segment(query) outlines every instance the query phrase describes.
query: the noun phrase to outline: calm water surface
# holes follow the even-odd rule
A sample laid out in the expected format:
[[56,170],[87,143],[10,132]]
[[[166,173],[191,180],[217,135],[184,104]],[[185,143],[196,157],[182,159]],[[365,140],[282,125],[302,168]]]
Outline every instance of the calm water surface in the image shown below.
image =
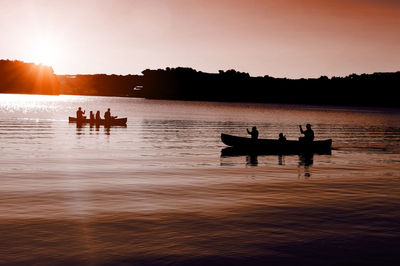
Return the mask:
[[[395,265],[399,263],[400,227],[400,110],[339,107],[162,101],[128,98],[20,95],[0,94],[0,236],[0,263],[7,264],[147,264],[230,264],[315,265],[348,264]],[[221,156],[220,133],[246,136],[246,127],[257,126],[261,138],[277,138],[282,131],[289,140],[300,137],[298,124],[312,123],[317,139],[333,138],[333,149],[330,155],[298,156]],[[112,114],[128,118],[127,127],[81,127],[68,123],[68,116],[74,116],[79,105],[87,112],[111,108]]]

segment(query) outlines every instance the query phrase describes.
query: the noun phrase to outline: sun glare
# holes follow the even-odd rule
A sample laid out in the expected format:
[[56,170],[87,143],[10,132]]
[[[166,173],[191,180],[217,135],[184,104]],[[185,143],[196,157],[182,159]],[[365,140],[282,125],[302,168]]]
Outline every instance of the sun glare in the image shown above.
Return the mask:
[[50,41],[46,40],[40,40],[32,47],[33,49],[33,62],[54,67],[56,63],[59,56],[59,50],[58,46]]

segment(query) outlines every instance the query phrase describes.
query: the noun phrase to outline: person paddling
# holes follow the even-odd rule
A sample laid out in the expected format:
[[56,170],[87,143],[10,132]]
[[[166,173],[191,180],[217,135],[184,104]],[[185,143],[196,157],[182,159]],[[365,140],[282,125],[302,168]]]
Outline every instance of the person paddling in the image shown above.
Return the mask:
[[312,142],[314,139],[314,132],[311,128],[311,125],[309,124],[306,125],[306,130],[303,130],[301,125],[299,125],[300,131],[303,135],[304,133],[304,137],[300,137],[299,140],[301,141]]
[[110,108],[108,108],[104,115],[105,120],[115,119],[117,116],[111,116]]
[[85,112],[84,110],[83,112],[81,107],[79,107],[76,113],[77,119],[79,120],[84,118],[86,118],[82,115],[85,114]]
[[253,128],[252,126],[252,131],[249,131],[246,127],[247,133],[251,135],[251,139],[254,140],[258,139],[259,132],[258,131],[255,125]]

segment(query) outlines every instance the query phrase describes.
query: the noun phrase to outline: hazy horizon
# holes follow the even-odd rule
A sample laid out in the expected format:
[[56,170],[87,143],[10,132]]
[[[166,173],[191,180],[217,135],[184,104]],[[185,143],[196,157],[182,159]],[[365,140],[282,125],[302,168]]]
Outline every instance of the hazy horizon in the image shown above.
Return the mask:
[[184,1],[180,0],[154,1],[62,1],[15,1],[1,0],[0,5],[0,28],[3,40],[0,44],[0,58],[51,65],[56,74],[140,74],[142,70],[172,67],[190,67],[200,71],[214,73],[220,70],[234,69],[255,76],[269,75],[275,77],[304,78],[326,76],[346,76],[353,73],[396,72],[400,69],[400,12],[400,1],[357,0],[328,2],[317,0],[252,1]]

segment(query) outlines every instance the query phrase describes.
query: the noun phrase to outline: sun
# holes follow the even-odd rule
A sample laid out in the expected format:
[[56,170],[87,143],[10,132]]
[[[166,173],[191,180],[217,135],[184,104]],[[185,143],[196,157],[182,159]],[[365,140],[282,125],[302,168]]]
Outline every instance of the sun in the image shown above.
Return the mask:
[[60,54],[59,47],[53,42],[49,40],[46,40],[42,39],[44,40],[39,40],[35,42],[32,48],[32,58],[33,62],[54,67],[55,63],[56,64]]

